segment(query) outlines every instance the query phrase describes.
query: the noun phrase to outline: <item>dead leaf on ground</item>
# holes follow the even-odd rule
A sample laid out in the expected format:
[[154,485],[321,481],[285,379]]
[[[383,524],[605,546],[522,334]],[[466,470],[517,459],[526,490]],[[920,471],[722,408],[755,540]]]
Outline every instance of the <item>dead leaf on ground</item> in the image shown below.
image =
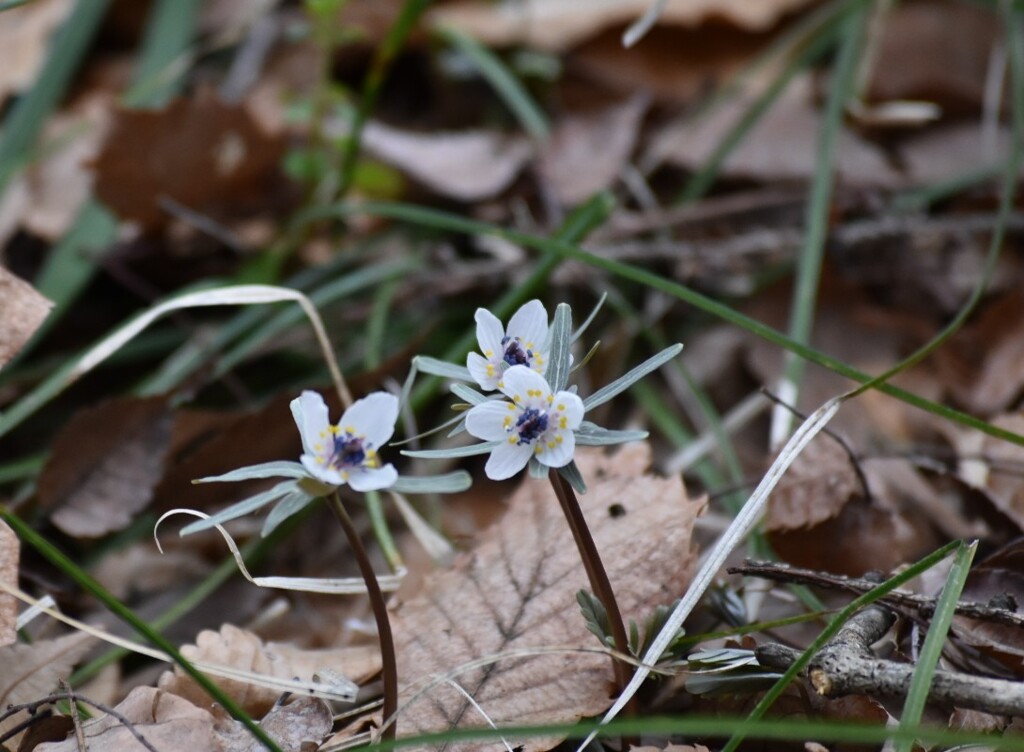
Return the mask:
[[620,175],[634,148],[642,120],[648,105],[648,98],[643,95],[636,95],[625,101],[591,115],[570,115],[560,121],[539,155],[539,172],[552,188],[557,199],[565,206],[575,206],[600,190],[610,187]]
[[[57,690],[59,680],[67,678],[75,666],[93,645],[90,635],[83,633],[71,633],[59,638],[38,640],[30,644],[19,642],[0,647],[0,708],[35,701]],[[28,718],[28,711],[21,711],[0,722],[0,735],[10,731]],[[5,742],[16,749],[17,739]]]
[[4,268],[0,266],[0,344],[0,369],[12,359],[40,326],[52,307],[52,303],[40,294],[28,283]]
[[[585,4],[574,0],[523,0],[519,2],[491,4],[469,0],[445,5],[431,12],[427,18],[434,26],[449,25],[475,37],[485,44],[495,46],[525,45],[554,52],[563,51],[606,28],[629,24],[641,17],[650,7],[650,0],[591,0]],[[659,25],[696,26],[713,17],[747,30],[759,30],[769,28],[786,15],[809,4],[809,0],[761,0],[757,3],[746,0],[668,0],[660,12]]]
[[630,752],[710,752],[709,748],[703,745],[682,745],[669,743],[664,748],[655,746],[630,746]]
[[852,496],[863,491],[849,455],[835,439],[829,436],[820,435],[812,440],[793,463],[770,500],[764,527],[770,532],[812,527],[838,515]]
[[37,0],[14,8],[5,10],[0,15],[0,48],[3,52],[4,63],[0,68],[0,106],[11,95],[24,90],[33,83],[50,49],[51,37],[69,14],[74,4],[71,0]]
[[[952,434],[957,454],[960,458],[958,471],[961,478],[969,485],[983,492],[996,508],[1016,525],[1018,530],[1024,530],[1024,476],[1021,471],[1024,466],[1024,448],[973,430],[954,430],[946,431]],[[1024,433],[1024,415],[1014,413],[997,416],[989,421],[991,425],[1019,434]]]
[[979,112],[983,104],[987,79],[990,75],[991,53],[1003,35],[1002,24],[995,9],[962,2],[899,3],[886,12],[867,96],[873,100],[917,100],[937,103],[944,112]]
[[51,455],[39,479],[39,498],[43,507],[50,511],[53,523],[68,535],[79,537],[97,537],[128,526],[136,513],[148,505],[153,495],[153,488],[161,477],[174,418],[164,397],[141,398],[121,397],[79,412],[67,422],[54,441]]
[[257,124],[244,106],[223,104],[210,92],[201,92],[193,98],[180,98],[158,111],[124,110],[118,112],[111,130],[95,163],[97,196],[122,218],[136,221],[151,229],[162,227],[170,218],[160,205],[161,197],[167,197],[190,209],[206,214],[215,214],[267,200],[272,179],[276,176],[285,145],[282,137],[268,134]]
[[[0,519],[0,580],[13,587],[18,585],[20,554],[20,542],[17,536],[7,523]],[[14,643],[17,638],[16,624],[20,603],[14,596],[4,592],[0,592],[0,647]]]
[[[810,74],[793,79],[771,107],[725,160],[719,173],[723,177],[774,182],[782,180],[807,180],[816,172],[818,159],[814,144],[818,142],[822,114],[813,101],[813,84]],[[707,163],[723,138],[746,113],[752,104],[752,93],[732,97],[708,115],[692,123],[690,117],[671,122],[652,136],[645,160],[658,165],[664,163],[688,170],[699,169]],[[880,149],[849,130],[842,130],[836,142],[836,171],[841,181],[859,185],[886,187],[898,184],[901,180]]]
[[[487,726],[486,722],[456,688],[440,682],[414,701],[413,696],[429,682],[472,661],[508,651],[551,646],[594,648],[599,644],[586,629],[574,597],[578,590],[589,586],[578,553],[551,488],[541,480],[527,480],[513,496],[504,519],[481,536],[481,542],[449,570],[429,576],[419,596],[393,605],[393,621],[400,676],[400,733],[419,733]],[[608,457],[594,450],[577,452],[577,461],[590,489],[580,500],[625,616],[641,622],[658,604],[668,604],[684,591],[697,557],[691,543],[692,526],[705,504],[688,499],[680,479],[644,474],[650,462],[650,447],[635,443]],[[610,704],[611,664],[606,654],[558,654],[508,658],[455,675],[455,680],[497,725],[564,723],[603,712]],[[549,749],[559,737],[517,739],[527,752]],[[459,750],[483,749],[489,745],[464,744]]]
[[1008,127],[999,127],[989,130],[976,121],[956,123],[929,128],[902,141],[896,149],[906,182],[916,185],[925,185],[945,181],[975,170],[982,166],[1002,166],[1008,159],[1012,145],[1012,138]]
[[533,150],[529,141],[522,137],[486,131],[472,131],[445,133],[416,133],[391,127],[378,122],[371,122],[364,131],[362,145],[368,153],[406,173],[424,185],[444,196],[464,201],[473,201],[493,197],[509,186],[529,160]]
[[[207,662],[241,669],[275,678],[308,680],[327,667],[337,671],[356,683],[364,682],[380,670],[380,655],[377,645],[315,650],[299,648],[286,643],[265,643],[255,634],[226,623],[218,632],[205,630],[197,636],[196,646],[182,646],[182,652],[189,660]],[[253,716],[261,716],[269,711],[279,696],[279,691],[232,680],[212,677],[215,682]],[[176,665],[173,671],[163,673],[158,684],[160,689],[182,697],[204,708],[209,696]]]

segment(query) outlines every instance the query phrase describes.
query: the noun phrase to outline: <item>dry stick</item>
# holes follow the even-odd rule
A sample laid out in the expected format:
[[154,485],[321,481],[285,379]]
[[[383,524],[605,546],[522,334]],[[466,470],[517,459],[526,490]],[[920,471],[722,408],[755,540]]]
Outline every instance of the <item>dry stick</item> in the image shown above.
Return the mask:
[[[561,506],[577,546],[592,589],[604,607],[607,614],[616,649],[621,655],[629,655],[628,641],[621,613],[610,582],[594,541],[572,488],[556,469],[552,468],[549,472],[549,479]],[[617,659],[612,659],[616,685],[616,695],[620,693],[627,684],[632,673],[629,665]]]
[[[915,666],[875,658],[870,651],[870,645],[882,638],[894,621],[891,611],[877,606],[872,606],[856,614],[814,658],[808,668],[808,677],[815,690],[824,697],[837,697],[852,694],[859,694],[880,697],[901,697],[907,694]],[[1024,684],[1018,681],[996,679],[937,669],[929,693],[929,700],[945,705],[1009,716],[1024,715]],[[801,655],[801,651],[777,644],[767,644],[756,649],[757,659],[762,665],[779,669],[786,669]]]
[[[861,594],[877,587],[878,583],[866,578],[854,578],[772,562],[746,559],[743,566],[730,567],[727,572],[781,582],[800,584],[829,589],[835,589]],[[1024,629],[1024,616],[1008,609],[989,604],[961,601],[956,605],[956,614]],[[915,610],[926,619],[934,612],[938,599],[900,590],[893,590],[879,600],[891,607]]]
[[397,723],[392,720],[398,706],[398,691],[397,663],[392,633],[385,600],[369,558],[356,529],[341,500],[339,494],[335,492],[329,496],[330,504],[344,531],[363,577],[377,627],[382,658],[383,701],[382,720],[385,725],[382,734],[382,740],[389,741],[395,739]]

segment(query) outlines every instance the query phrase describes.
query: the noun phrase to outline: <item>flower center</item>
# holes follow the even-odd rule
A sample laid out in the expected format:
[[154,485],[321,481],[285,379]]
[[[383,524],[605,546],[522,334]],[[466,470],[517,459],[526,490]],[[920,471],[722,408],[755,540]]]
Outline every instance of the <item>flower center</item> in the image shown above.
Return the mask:
[[549,421],[547,412],[533,408],[528,408],[521,413],[515,424],[515,429],[519,436],[518,445],[529,444],[539,438],[548,428]]
[[501,343],[504,348],[503,361],[510,366],[519,365],[523,365],[530,366],[534,357],[532,350],[524,348],[521,341],[518,337],[513,338],[508,336],[504,336]]
[[372,451],[369,444],[364,442],[363,438],[355,436],[350,433],[346,432],[334,437],[334,451],[330,459],[330,464],[337,468],[350,468],[363,466],[368,456],[372,456]]

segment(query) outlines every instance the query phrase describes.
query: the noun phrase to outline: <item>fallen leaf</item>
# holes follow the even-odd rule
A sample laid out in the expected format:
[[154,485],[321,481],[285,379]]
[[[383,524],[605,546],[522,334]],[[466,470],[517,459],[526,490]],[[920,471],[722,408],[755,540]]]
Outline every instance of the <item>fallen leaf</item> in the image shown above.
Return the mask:
[[[330,708],[323,700],[313,697],[296,697],[286,704],[274,707],[260,722],[261,727],[285,749],[298,751],[318,748],[321,742],[331,731],[333,724],[333,715]],[[252,737],[248,749],[252,752],[261,752],[266,748],[257,740]]]
[[630,746],[631,752],[710,752],[709,748],[703,745],[682,745],[669,743],[665,747],[649,746]]
[[556,197],[564,206],[573,206],[585,200],[598,191],[610,187],[621,173],[634,148],[642,119],[648,105],[648,97],[638,95],[592,115],[570,115],[560,121],[540,154],[538,166],[541,175],[551,186]]
[[916,185],[922,185],[945,181],[987,165],[999,166],[1005,163],[1012,147],[1012,138],[1008,127],[998,127],[989,132],[976,122],[953,122],[924,130],[903,140],[896,149],[906,182]]
[[10,361],[31,337],[42,323],[52,307],[52,303],[37,292],[31,285],[4,268],[0,265],[0,345],[0,368]]
[[995,9],[959,2],[902,3],[894,6],[885,16],[885,21],[877,40],[878,47],[866,96],[873,101],[900,100],[921,100],[939,104],[944,113],[978,113],[982,107],[987,79],[990,75],[991,51],[1003,36],[1002,23]]
[[[1024,461],[1024,448],[974,430],[954,431],[955,447],[960,458],[958,470],[960,477],[969,485],[983,492],[996,508],[1016,525],[1018,530],[1024,530],[1024,479],[1019,471]],[[1019,434],[1024,432],[1024,415],[1014,413],[996,416],[988,421],[991,425]]]
[[158,111],[124,110],[118,112],[110,132],[94,164],[97,196],[122,218],[134,220],[151,229],[163,226],[170,218],[161,207],[161,198],[169,198],[192,210],[206,214],[215,214],[267,198],[284,149],[283,137],[268,134],[257,125],[245,107],[225,104],[207,91],[192,98],[180,98]]
[[820,435],[812,440],[790,467],[785,477],[771,497],[765,521],[765,529],[770,532],[809,528],[835,517],[855,494],[864,492],[847,452],[833,437]]
[[[275,678],[308,680],[325,669],[332,669],[357,683],[363,682],[380,671],[380,655],[377,645],[329,649],[305,649],[282,643],[265,643],[255,634],[226,623],[218,632],[204,630],[197,636],[195,646],[184,646],[181,651],[188,659],[241,669]],[[279,696],[279,691],[232,680],[212,677],[215,682],[252,716],[261,716],[269,711]],[[209,696],[176,665],[173,671],[164,672],[158,683],[160,689],[182,697],[200,706],[205,706]]]
[[[248,749],[247,742],[248,733],[236,722],[220,722],[209,712],[185,700],[149,687],[137,687],[114,709],[159,752],[179,752],[185,750],[212,752],[240,752]],[[108,714],[85,722],[81,727],[90,750],[141,751],[145,749],[121,720]],[[36,752],[77,752],[81,751],[74,733],[62,742],[41,744]]]
[[[5,521],[0,520],[0,580],[9,585],[16,587],[18,583],[20,554],[20,542],[17,536]],[[0,595],[0,647],[16,642],[17,636],[16,625],[20,602],[12,595],[3,591]]]
[[50,38],[67,17],[73,5],[72,0],[36,0],[14,8],[4,10],[0,15],[0,47],[3,51],[4,63],[0,68],[0,106],[10,96],[26,89],[33,83],[45,59],[50,47]]
[[[804,75],[792,80],[772,106],[727,157],[719,172],[722,177],[772,182],[809,179],[817,170],[818,156],[815,146],[819,138],[821,113],[813,104],[812,76]],[[731,97],[707,116],[691,123],[691,118],[670,122],[652,136],[644,162],[659,164],[665,163],[688,170],[697,170],[706,164],[720,144],[722,139],[746,113],[752,104],[752,94],[746,93]],[[881,150],[849,130],[842,130],[837,138],[835,167],[840,180],[853,184],[884,187],[899,184],[902,179],[889,163]]]
[[[71,633],[59,638],[38,640],[32,643],[17,642],[0,647],[0,708],[36,701],[57,690],[59,680],[67,678],[74,667],[91,648],[93,644],[90,636],[84,633]],[[11,730],[30,717],[27,711],[21,711],[4,719],[0,724],[0,736]],[[16,748],[17,739],[4,742]]]
[[[393,623],[400,676],[400,733],[409,734],[488,726],[463,694],[444,682],[424,687],[449,672],[459,671],[453,678],[498,726],[521,724],[567,723],[602,712],[610,705],[611,663],[605,654],[562,653],[507,657],[470,670],[460,670],[467,663],[507,652],[549,647],[594,648],[599,644],[586,629],[574,597],[578,590],[589,586],[579,556],[552,490],[542,481],[528,480],[516,491],[502,520],[482,535],[480,543],[457,561],[453,568],[428,577],[419,595],[407,601],[393,603]],[[658,605],[667,604],[684,591],[697,557],[691,543],[692,526],[705,503],[688,499],[679,477],[660,478],[644,473],[650,462],[650,448],[636,443],[609,457],[598,451],[577,451],[577,461],[590,489],[580,500],[625,616],[641,622]],[[518,739],[526,752],[550,749],[560,737]],[[459,750],[490,749],[492,745],[466,743]]]
[[89,538],[96,537],[128,526],[136,513],[146,507],[152,499],[153,489],[162,474],[173,418],[164,397],[143,398],[121,397],[79,412],[67,422],[54,441],[52,453],[39,479],[39,499],[43,507],[50,511],[52,523],[70,536]]
[[[471,0],[446,4],[429,14],[428,21],[435,26],[452,26],[492,46],[524,45],[554,52],[563,51],[606,28],[632,23],[649,9],[652,0],[591,0],[584,4],[571,0],[523,0],[513,3],[479,3]],[[810,0],[762,0],[756,3],[745,0],[667,0],[657,20],[662,25],[697,26],[712,17],[748,30],[759,30],[769,28],[785,15],[809,4]]]
[[401,170],[441,195],[464,201],[472,201],[492,197],[508,187],[529,160],[533,148],[525,138],[486,131],[470,131],[454,133],[415,133],[401,130],[373,121],[364,130],[362,146],[368,153]]

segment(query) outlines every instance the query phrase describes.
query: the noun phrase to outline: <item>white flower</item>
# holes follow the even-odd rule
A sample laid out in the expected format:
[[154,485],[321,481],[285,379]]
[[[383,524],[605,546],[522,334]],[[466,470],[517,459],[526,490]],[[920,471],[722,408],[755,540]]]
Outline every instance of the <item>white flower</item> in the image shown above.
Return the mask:
[[475,315],[478,342],[483,355],[471,352],[467,358],[467,367],[475,381],[485,390],[490,391],[500,388],[500,382],[505,369],[521,364],[543,375],[547,366],[548,344],[548,316],[545,308],[539,300],[532,300],[520,307],[509,321],[507,331],[498,318],[484,308],[478,308]]
[[584,412],[583,400],[569,391],[553,392],[544,377],[524,365],[513,365],[503,375],[500,389],[513,401],[493,400],[474,406],[466,415],[466,428],[471,435],[486,441],[502,440],[493,450],[485,466],[486,475],[495,481],[509,478],[527,465],[532,456],[542,464],[554,468],[565,466],[572,460],[575,448],[574,430],[580,427]]
[[398,413],[398,400],[393,394],[376,392],[356,401],[344,413],[338,424],[332,425],[329,421],[328,409],[321,395],[312,391],[304,391],[290,406],[301,436],[304,453],[299,459],[311,476],[324,483],[336,486],[348,484],[356,491],[368,491],[388,488],[398,480],[398,473],[392,464],[381,466],[377,452],[392,436]]

